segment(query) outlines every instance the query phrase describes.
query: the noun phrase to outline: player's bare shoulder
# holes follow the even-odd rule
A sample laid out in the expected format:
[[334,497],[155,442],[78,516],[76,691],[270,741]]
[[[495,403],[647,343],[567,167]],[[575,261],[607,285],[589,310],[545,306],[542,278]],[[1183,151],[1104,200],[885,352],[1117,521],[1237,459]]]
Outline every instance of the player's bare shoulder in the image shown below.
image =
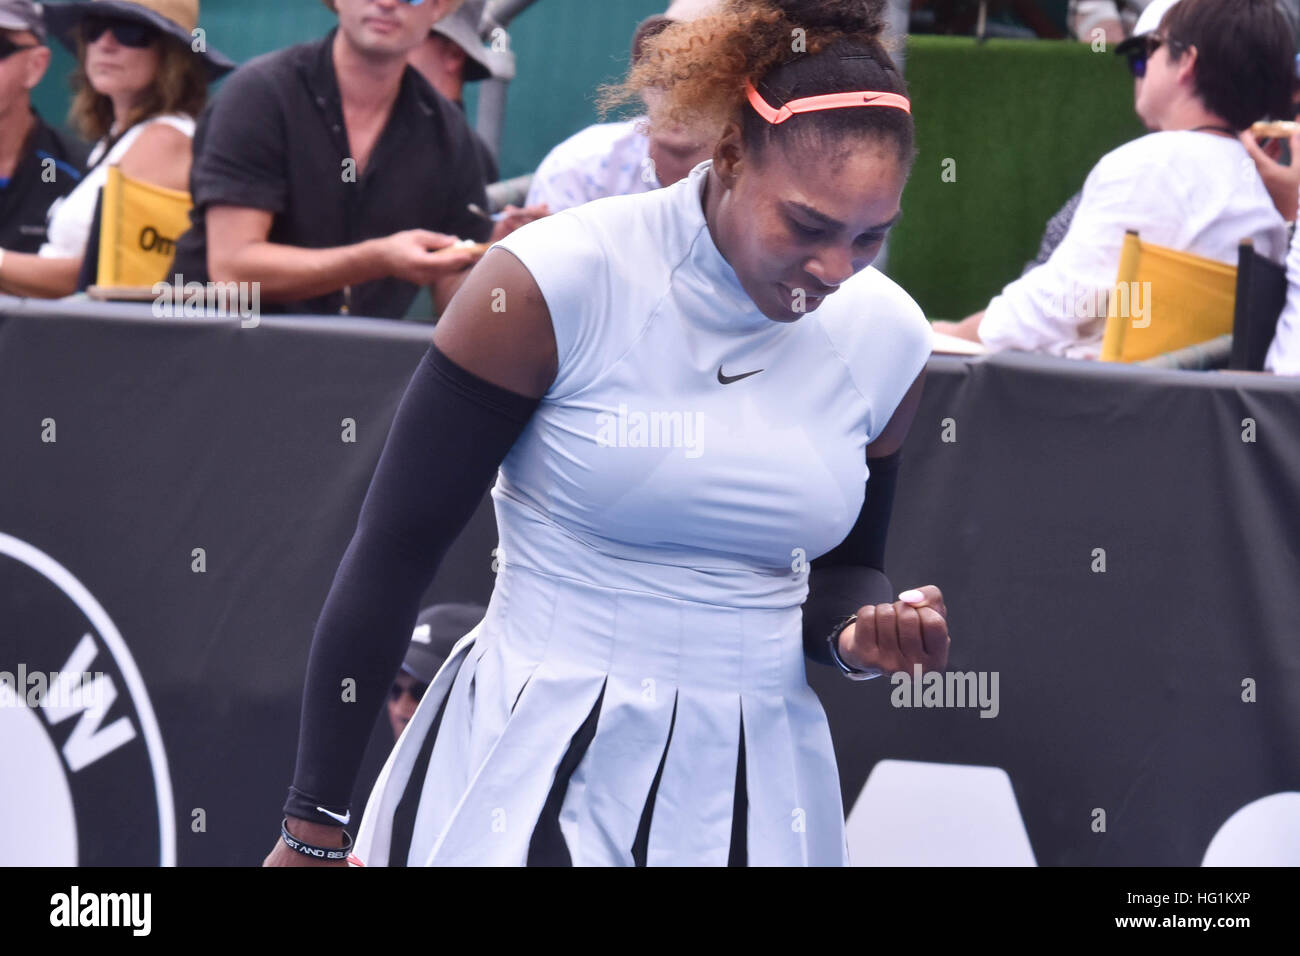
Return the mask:
[[529,270],[507,250],[493,246],[471,270],[438,321],[433,343],[457,364],[492,383],[535,399],[545,394],[555,376],[557,366],[555,337],[546,300]]

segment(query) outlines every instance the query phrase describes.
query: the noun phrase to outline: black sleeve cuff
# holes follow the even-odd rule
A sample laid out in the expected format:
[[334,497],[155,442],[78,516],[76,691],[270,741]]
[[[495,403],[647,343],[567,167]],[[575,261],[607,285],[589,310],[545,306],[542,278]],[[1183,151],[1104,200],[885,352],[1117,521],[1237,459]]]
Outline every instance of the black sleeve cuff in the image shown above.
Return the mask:
[[835,667],[827,638],[833,628],[864,605],[891,603],[896,599],[892,585],[887,576],[877,568],[858,566],[831,566],[811,570],[809,581],[809,595],[803,607],[803,641],[806,656],[819,663]]
[[[341,827],[352,822],[349,807],[333,807],[325,805],[320,800],[302,792],[291,786],[283,810],[286,815],[325,825]],[[322,810],[327,810],[338,816],[329,816]]]

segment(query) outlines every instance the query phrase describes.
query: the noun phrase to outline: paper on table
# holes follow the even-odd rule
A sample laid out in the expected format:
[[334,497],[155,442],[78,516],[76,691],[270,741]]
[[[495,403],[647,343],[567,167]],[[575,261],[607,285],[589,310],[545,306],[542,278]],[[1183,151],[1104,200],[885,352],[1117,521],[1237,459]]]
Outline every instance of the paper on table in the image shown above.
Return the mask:
[[942,354],[976,355],[985,353],[989,350],[982,343],[974,342],[944,333],[932,329],[932,352]]

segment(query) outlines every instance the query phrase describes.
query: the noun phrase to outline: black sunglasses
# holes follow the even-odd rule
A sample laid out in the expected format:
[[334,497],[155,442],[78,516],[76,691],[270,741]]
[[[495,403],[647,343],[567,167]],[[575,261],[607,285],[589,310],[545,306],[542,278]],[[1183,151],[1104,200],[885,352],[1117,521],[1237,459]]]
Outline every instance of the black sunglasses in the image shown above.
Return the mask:
[[1178,51],[1185,46],[1178,41],[1152,33],[1139,38],[1137,43],[1126,52],[1129,67],[1132,74],[1136,79],[1145,77],[1148,61],[1162,45],[1168,44],[1171,54],[1178,55]]
[[136,21],[93,16],[88,16],[82,20],[81,29],[83,38],[87,44],[95,43],[107,32],[111,30],[116,41],[121,45],[132,48],[144,48],[149,46],[158,35],[158,31],[150,25]]
[[[413,681],[409,688],[409,692],[416,701],[419,702],[428,688],[428,684],[416,681]],[[395,683],[390,688],[390,699],[395,702],[401,698],[406,689]]]
[[13,40],[6,36],[0,35],[0,62],[14,54],[23,51],[37,48],[40,44],[17,44]]

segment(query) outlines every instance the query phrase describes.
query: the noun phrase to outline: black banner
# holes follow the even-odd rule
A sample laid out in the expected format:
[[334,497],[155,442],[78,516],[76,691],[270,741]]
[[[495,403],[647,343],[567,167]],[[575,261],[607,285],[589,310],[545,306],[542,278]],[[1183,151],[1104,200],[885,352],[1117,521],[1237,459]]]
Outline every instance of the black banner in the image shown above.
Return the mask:
[[[1300,382],[1255,375],[1152,371],[1009,354],[981,359],[932,358],[924,400],[905,448],[886,567],[898,589],[934,583],[945,590],[953,642],[949,679],[937,686],[879,679],[858,685],[810,664],[835,736],[854,862],[1186,865],[1296,861],[1300,837]],[[430,328],[377,320],[268,319],[245,329],[238,320],[152,319],[147,309],[0,303],[0,671],[15,675],[0,711],[0,747],[10,768],[0,801],[0,863],[255,865],[273,845],[294,756],[301,686],[312,630],[404,386],[427,346]],[[495,530],[486,498],[425,599],[486,601],[491,589]],[[354,804],[360,808],[392,738],[386,720],[378,720]]]

